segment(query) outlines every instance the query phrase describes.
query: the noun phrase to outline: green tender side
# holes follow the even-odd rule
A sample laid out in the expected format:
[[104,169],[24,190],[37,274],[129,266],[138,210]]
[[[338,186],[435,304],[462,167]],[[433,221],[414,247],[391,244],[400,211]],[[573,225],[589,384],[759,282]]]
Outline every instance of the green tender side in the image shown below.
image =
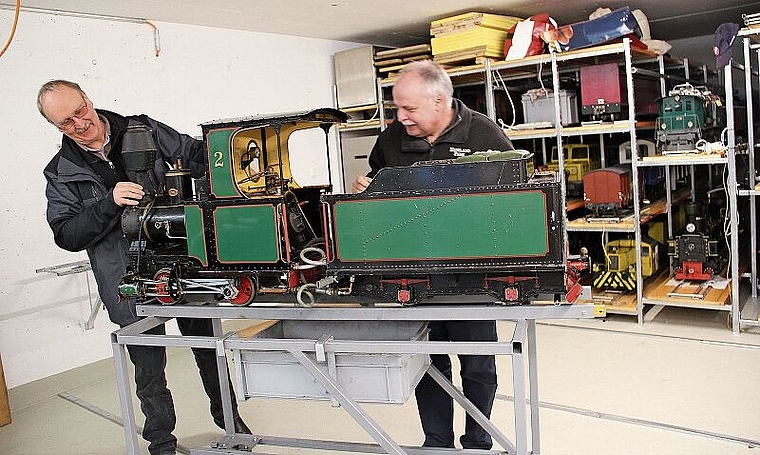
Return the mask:
[[211,189],[211,193],[219,198],[234,197],[239,197],[240,195],[232,176],[234,175],[231,168],[230,137],[235,130],[233,129],[223,129],[219,130],[213,130],[208,133],[209,160]]
[[279,259],[278,236],[275,219],[275,207],[271,205],[254,205],[250,206],[236,206],[220,207],[215,210],[214,215],[217,249],[217,257],[220,262],[275,262]]
[[334,212],[337,238],[338,259],[345,262],[360,261],[457,259],[478,258],[529,257],[545,256],[548,252],[548,230],[546,218],[546,198],[542,191],[518,192],[403,199],[385,199],[366,201],[346,201],[336,204]]
[[188,256],[198,258],[204,266],[208,265],[208,261],[206,251],[202,212],[199,206],[185,206],[185,226],[187,238]]

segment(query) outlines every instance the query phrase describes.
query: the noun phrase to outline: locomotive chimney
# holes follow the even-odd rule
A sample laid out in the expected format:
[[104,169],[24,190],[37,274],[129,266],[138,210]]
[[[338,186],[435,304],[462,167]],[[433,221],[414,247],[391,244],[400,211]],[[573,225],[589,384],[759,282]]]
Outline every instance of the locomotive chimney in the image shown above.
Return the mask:
[[141,200],[139,205],[144,205],[153,200],[158,192],[158,185],[154,182],[150,171],[154,168],[156,159],[157,149],[149,129],[143,125],[134,125],[130,124],[123,138],[122,154],[127,175],[130,180],[141,185],[145,194]]

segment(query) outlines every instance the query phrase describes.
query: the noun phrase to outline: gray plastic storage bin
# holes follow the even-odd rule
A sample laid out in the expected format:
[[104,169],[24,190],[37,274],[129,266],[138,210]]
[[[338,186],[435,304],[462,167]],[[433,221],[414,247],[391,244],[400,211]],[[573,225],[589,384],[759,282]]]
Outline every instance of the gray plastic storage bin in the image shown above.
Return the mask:
[[[317,363],[321,369],[336,380],[350,398],[359,402],[390,403],[405,403],[430,364],[429,355],[422,354],[344,353],[336,352],[335,357],[335,373],[331,374],[326,363]],[[259,397],[330,399],[329,394],[288,351],[248,349],[232,349],[238,380],[237,391],[239,399]],[[253,339],[271,339],[286,340],[291,339],[295,342],[316,341],[326,335],[332,336],[334,340],[347,341],[412,341],[427,340],[427,325],[423,322],[401,321],[305,321],[283,320],[257,334]],[[315,352],[305,351],[311,359],[315,359]]]
[[[529,94],[523,94],[521,98],[523,108],[525,123],[549,122],[555,125],[554,94],[552,90],[548,96],[538,97],[533,100]],[[560,98],[561,122],[562,126],[579,123],[579,117],[576,93],[571,90],[560,90]]]

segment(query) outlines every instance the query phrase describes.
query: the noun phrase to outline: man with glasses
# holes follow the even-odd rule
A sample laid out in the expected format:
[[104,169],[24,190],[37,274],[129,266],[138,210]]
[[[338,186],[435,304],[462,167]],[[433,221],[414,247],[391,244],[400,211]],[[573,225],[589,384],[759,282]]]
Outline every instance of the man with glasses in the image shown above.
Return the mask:
[[[135,125],[148,128],[158,150],[153,181],[163,182],[165,172],[169,170],[166,162],[174,163],[179,159],[190,169],[194,177],[202,177],[206,170],[204,144],[144,115],[127,117],[104,110],[96,109],[77,83],[63,80],[46,82],[38,91],[37,108],[44,118],[63,133],[61,148],[43,171],[46,179],[47,217],[57,245],[68,251],[87,251],[98,286],[99,294],[106,307],[111,321],[123,327],[139,320],[133,299],[119,300],[118,285],[126,270],[128,243],[121,232],[121,215],[124,207],[137,205],[145,192],[141,186],[128,180],[122,156],[122,143],[129,126]],[[127,346],[130,358],[135,367],[136,392],[145,418],[143,436],[149,443],[149,452],[153,455],[176,454],[177,439],[172,433],[176,423],[173,401],[165,379],[166,353],[164,347]],[[215,425],[225,428],[215,350],[193,348],[193,352],[205,391],[210,400],[210,409]],[[213,336],[211,319],[176,318],[181,334],[191,336]],[[236,433],[251,433],[238,413],[235,400],[232,396]],[[164,334],[166,328],[162,325],[146,333]]]

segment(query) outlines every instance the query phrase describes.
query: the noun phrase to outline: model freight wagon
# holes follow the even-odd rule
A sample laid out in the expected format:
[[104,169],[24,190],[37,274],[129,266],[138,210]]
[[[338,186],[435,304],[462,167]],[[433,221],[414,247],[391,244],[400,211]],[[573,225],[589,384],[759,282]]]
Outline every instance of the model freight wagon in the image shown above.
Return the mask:
[[604,217],[620,217],[629,207],[633,201],[633,193],[631,167],[626,165],[618,165],[590,171],[586,173],[583,178],[584,198],[586,208],[593,212],[595,216]]

